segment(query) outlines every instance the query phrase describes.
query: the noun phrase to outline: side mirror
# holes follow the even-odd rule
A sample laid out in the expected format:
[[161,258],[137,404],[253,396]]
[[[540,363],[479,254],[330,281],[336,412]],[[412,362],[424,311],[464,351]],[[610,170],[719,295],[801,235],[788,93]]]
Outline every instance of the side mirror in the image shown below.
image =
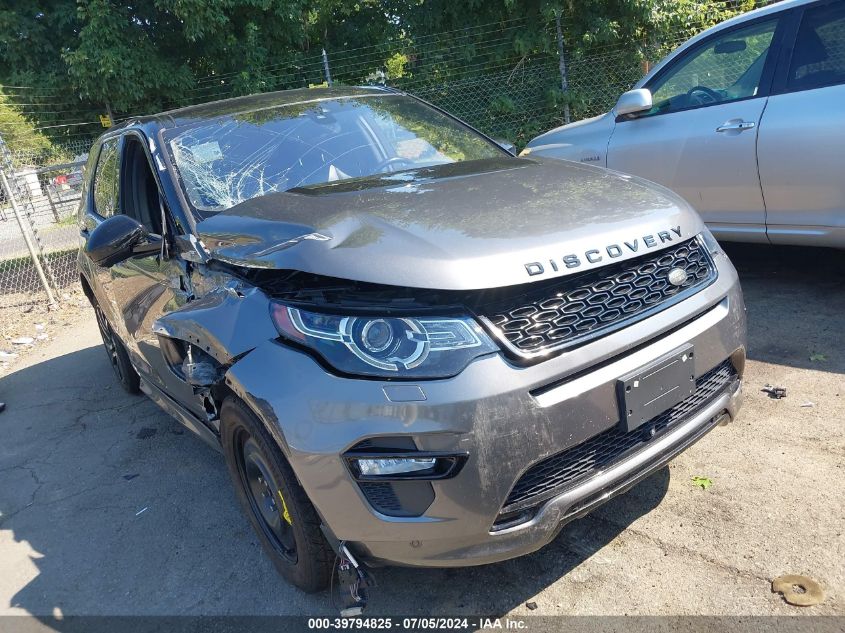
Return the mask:
[[85,252],[97,266],[109,267],[126,259],[135,253],[136,247],[149,242],[149,235],[146,229],[136,220],[126,215],[114,215],[105,220],[93,229],[85,244]]
[[495,139],[495,142],[506,151],[512,155],[516,157],[516,148],[515,144],[507,140]]
[[614,109],[616,116],[641,112],[649,110],[653,107],[653,101],[651,92],[647,89],[641,88],[628,91],[624,93],[620,96]]

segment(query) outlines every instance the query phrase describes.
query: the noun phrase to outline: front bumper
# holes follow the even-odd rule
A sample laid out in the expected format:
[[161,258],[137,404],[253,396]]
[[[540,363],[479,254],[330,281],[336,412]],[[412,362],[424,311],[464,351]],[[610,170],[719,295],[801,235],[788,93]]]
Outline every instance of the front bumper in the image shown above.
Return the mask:
[[[535,365],[520,368],[499,354],[479,358],[453,379],[415,382],[417,389],[394,390],[396,383],[345,378],[328,373],[312,357],[273,341],[261,345],[234,365],[227,374],[228,384],[264,419],[287,456],[296,475],[330,531],[370,561],[422,566],[460,566],[493,562],[532,552],[552,540],[565,522],[583,514],[658,469],[721,421],[734,418],[739,408],[745,356],[745,310],[735,270],[723,254],[714,257],[720,274],[713,284],[688,299],[639,323]],[[637,449],[532,509],[530,517],[511,526],[495,523],[515,482],[531,465],[579,444],[615,426],[620,418],[616,395],[617,379],[691,342],[695,349],[695,372],[698,377],[730,358],[738,378],[685,418]],[[455,478],[431,482],[433,496],[421,516],[388,516],[373,509],[341,456],[363,440],[382,437],[411,439],[421,451],[468,453],[467,463]]]

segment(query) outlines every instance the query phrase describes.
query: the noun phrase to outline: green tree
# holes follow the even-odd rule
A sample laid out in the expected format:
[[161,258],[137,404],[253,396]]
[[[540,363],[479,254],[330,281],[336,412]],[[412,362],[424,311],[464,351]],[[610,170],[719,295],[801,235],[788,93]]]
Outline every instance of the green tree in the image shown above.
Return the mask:
[[[571,103],[577,117],[593,113],[641,75],[644,64],[667,52],[662,42],[693,33],[740,10],[750,9],[754,0],[745,0],[740,4],[707,0],[304,0],[62,0],[7,0],[0,9],[0,85],[28,87],[7,91],[8,105],[46,130],[52,138],[97,133],[96,117],[110,107],[120,118],[231,96],[322,83],[321,48],[328,51],[334,79],[355,84],[380,75],[395,85],[415,91],[490,132],[519,142],[559,121],[562,104]],[[562,93],[553,18],[559,10],[572,91]]]
[[6,97],[0,93],[0,134],[9,147],[33,155],[44,155],[52,152],[52,146],[49,139],[44,135],[35,130],[33,124],[22,116],[16,109],[8,105]]

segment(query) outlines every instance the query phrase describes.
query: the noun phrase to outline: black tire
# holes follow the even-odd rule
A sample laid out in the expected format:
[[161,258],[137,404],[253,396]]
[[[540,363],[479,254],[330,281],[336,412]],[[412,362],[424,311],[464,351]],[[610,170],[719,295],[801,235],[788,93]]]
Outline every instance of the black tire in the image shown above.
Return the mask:
[[290,583],[308,593],[317,592],[327,587],[331,577],[334,555],[320,528],[320,519],[277,444],[258,418],[241,400],[231,396],[224,401],[221,410],[221,438],[228,469],[239,500],[265,550],[279,572]]
[[96,302],[92,302],[103,343],[111,365],[114,372],[124,390],[130,394],[140,394],[140,377],[132,365],[125,347],[119,338],[115,335],[102,310]]

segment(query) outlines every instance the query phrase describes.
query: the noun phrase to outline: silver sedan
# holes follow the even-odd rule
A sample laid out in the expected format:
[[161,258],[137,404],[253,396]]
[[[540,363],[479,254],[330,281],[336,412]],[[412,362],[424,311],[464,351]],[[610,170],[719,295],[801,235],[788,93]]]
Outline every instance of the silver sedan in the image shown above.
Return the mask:
[[795,0],[783,2],[733,18],[696,36],[665,58],[630,91],[622,94],[612,112],[555,129],[530,141],[525,152],[590,163],[644,177],[673,189],[695,207],[719,240],[845,247],[845,3],[841,0]]

